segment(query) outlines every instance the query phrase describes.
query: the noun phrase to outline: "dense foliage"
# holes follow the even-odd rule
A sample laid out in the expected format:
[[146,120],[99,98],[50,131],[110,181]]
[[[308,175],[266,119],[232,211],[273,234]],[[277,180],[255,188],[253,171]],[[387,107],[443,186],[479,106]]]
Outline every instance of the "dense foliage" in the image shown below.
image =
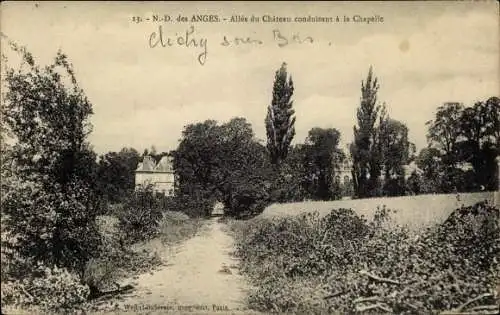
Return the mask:
[[[226,123],[219,125],[214,121],[210,121],[186,126],[183,132],[183,137],[174,155],[174,167],[178,179],[177,190],[176,194],[181,198],[194,200],[198,203],[208,203],[212,208],[216,200],[223,202],[228,212],[234,214],[245,210],[262,209],[262,205],[267,202],[267,190],[269,186],[267,173],[269,169],[266,157],[265,147],[255,139],[250,125],[244,118],[235,118]],[[211,207],[203,207],[201,215],[210,214]]]
[[305,177],[304,188],[308,193],[308,198],[319,200],[325,200],[338,199],[340,195],[339,187],[336,187],[334,180],[336,170],[336,166],[343,162],[345,158],[344,154],[338,147],[340,139],[340,132],[334,128],[325,129],[319,128],[312,128],[309,132],[304,145],[302,149],[304,153],[304,161]]
[[98,163],[96,180],[97,184],[97,189],[100,196],[106,201],[114,203],[122,201],[134,191],[135,185],[135,171],[139,162],[140,157],[138,152],[132,148],[124,148],[117,152],[109,152],[101,156]]
[[271,164],[278,165],[287,158],[291,143],[295,134],[295,121],[292,97],[294,90],[292,78],[288,76],[286,63],[283,63],[278,71],[276,71],[273,89],[272,101],[270,106],[268,106],[267,115],[265,120],[267,139],[267,148],[270,156]]
[[[177,210],[177,200],[155,196],[150,190],[134,192],[134,173],[139,157],[135,150],[127,149],[102,156],[99,163],[87,140],[91,130],[89,119],[93,107],[77,83],[73,68],[64,54],[59,51],[52,65],[42,67],[36,64],[32,55],[23,48],[11,42],[6,42],[20,56],[21,64],[17,70],[7,64],[2,74],[1,139],[1,197],[2,310],[7,307],[15,312],[19,308],[30,313],[66,311],[115,287],[122,270],[137,272],[161,263],[157,256],[140,253],[130,249],[130,244],[154,235],[173,234],[161,238],[168,243],[174,239],[180,240],[193,235],[200,225],[190,221],[165,221],[165,210]],[[106,209],[117,217],[120,228],[107,235],[98,226],[99,217]]]
[[358,126],[354,126],[354,142],[351,144],[350,151],[353,161],[353,174],[356,196],[361,197],[368,197],[377,195],[378,181],[381,174],[381,158],[378,143],[378,124],[381,117],[381,107],[377,102],[377,95],[379,88],[378,78],[374,77],[372,68],[370,67],[366,80],[362,82],[360,105],[357,111],[357,120]]
[[[425,181],[435,181],[436,191],[441,192],[491,190],[498,190],[498,165],[496,159],[500,151],[499,121],[500,117],[500,99],[496,97],[491,97],[485,101],[476,102],[472,107],[466,107],[460,103],[446,103],[438,108],[434,120],[428,122],[428,136],[430,149],[426,149],[421,152],[420,167],[427,170],[434,169],[432,173],[426,172]],[[473,168],[468,170],[463,167],[468,162]],[[430,152],[434,159],[428,159]]]
[[18,70],[6,66],[3,83],[5,87],[2,106],[2,163],[1,167],[2,255],[2,306],[8,303],[23,307],[36,307],[46,310],[70,307],[87,299],[90,289],[82,280],[87,263],[100,255],[101,240],[96,223],[99,203],[95,188],[95,155],[86,141],[91,129],[88,119],[92,112],[92,106],[77,83],[72,66],[65,55],[59,52],[51,65],[43,67],[36,64],[31,53],[9,41],[11,47],[21,57],[21,66]]
[[35,313],[42,311],[53,311],[70,310],[76,305],[80,304],[86,301],[90,293],[88,286],[81,283],[80,278],[63,268],[53,267],[49,267],[39,264],[31,275],[18,280],[10,281],[2,284],[2,306],[13,305],[29,309]]
[[7,158],[2,160],[2,232],[9,234],[2,246],[9,247],[30,263],[42,262],[50,266],[54,265],[81,274],[87,261],[98,253],[99,238],[96,232],[95,218],[97,214],[97,199],[93,188],[94,178],[95,155],[89,148],[87,137],[90,131],[88,118],[92,111],[92,106],[77,83],[72,66],[63,53],[58,53],[53,64],[42,68],[35,63],[32,56],[24,49],[11,44],[13,49],[20,54],[23,66],[18,70],[11,68],[6,69],[5,76],[6,91],[2,108],[2,123],[5,129],[5,137],[11,145],[2,146],[2,155]]
[[[242,259],[243,269],[257,287],[250,295],[250,303],[253,308],[263,311],[271,311],[321,313],[326,311],[344,313],[371,311],[378,313],[430,313],[453,309],[469,309],[487,305],[482,309],[493,308],[495,287],[499,271],[498,258],[500,246],[499,210],[483,203],[458,209],[443,224],[418,232],[413,232],[403,227],[389,227],[391,213],[385,209],[379,210],[373,221],[368,221],[348,209],[337,209],[321,219],[314,213],[301,216],[276,219],[272,221],[262,219],[233,226],[238,244],[236,253]],[[470,299],[479,298],[466,305]]]
[[127,238],[129,242],[134,242],[152,237],[157,230],[158,225],[162,217],[164,203],[162,202],[165,197],[162,195],[157,195],[155,194],[151,185],[137,190],[131,194],[123,204],[119,206],[119,210],[115,210],[115,214],[119,220],[120,228],[127,232]]

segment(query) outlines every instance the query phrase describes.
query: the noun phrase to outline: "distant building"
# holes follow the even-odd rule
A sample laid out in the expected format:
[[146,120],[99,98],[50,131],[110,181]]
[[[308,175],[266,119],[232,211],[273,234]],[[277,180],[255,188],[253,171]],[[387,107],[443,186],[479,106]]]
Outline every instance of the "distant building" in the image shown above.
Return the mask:
[[352,197],[354,193],[354,187],[352,177],[352,161],[348,155],[345,155],[343,159],[341,154],[334,156],[333,161],[334,165],[333,172],[333,176],[334,176],[333,180],[336,186],[340,188],[342,197],[347,198]]
[[174,192],[175,179],[171,157],[165,156],[156,164],[155,160],[150,156],[145,156],[142,161],[138,166],[135,172],[135,188],[143,187],[149,184],[152,185],[155,192],[162,193],[167,196],[173,196]]
[[403,166],[404,170],[405,180],[408,180],[410,176],[414,173],[420,176],[423,176],[423,171],[417,166],[416,162],[412,161],[411,163]]
[[[343,198],[353,197],[354,193],[354,187],[352,169],[353,171],[353,162],[351,156],[347,153],[344,152],[343,160],[341,154],[336,155],[333,160],[334,165],[333,174],[333,181],[338,184],[341,189]],[[417,173],[418,175],[422,175],[422,171],[417,166],[415,162],[409,163],[411,164],[403,165],[404,175],[405,180],[408,180],[412,173]],[[385,173],[382,166],[382,170],[380,178],[383,182],[385,179]]]

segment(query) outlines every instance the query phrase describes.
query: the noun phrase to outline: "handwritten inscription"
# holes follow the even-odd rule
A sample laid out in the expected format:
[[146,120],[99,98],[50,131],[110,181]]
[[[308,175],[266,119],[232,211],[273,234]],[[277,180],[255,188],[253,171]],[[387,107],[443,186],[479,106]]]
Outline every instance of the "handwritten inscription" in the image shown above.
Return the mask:
[[301,44],[304,43],[313,43],[313,38],[309,36],[308,36],[301,38],[299,34],[294,34],[290,37],[288,37],[282,34],[279,30],[275,29],[274,31],[273,29],[273,36],[279,47],[283,47],[288,45],[288,44],[292,42]]
[[[179,47],[199,49],[197,59],[200,65],[204,65],[206,63],[208,55],[208,38],[197,35],[194,26],[190,26],[185,32],[181,33],[168,34],[163,25],[158,25],[156,30],[150,33],[148,40],[149,48],[166,48],[175,46]],[[271,39],[278,47],[282,48],[291,44],[311,44],[315,41],[311,36],[301,35],[298,33],[286,34],[278,29],[273,29],[271,35],[272,35]],[[225,47],[247,45],[254,45],[256,46],[264,44],[264,40],[260,38],[247,36],[238,36],[232,37],[224,35],[220,44],[220,45]]]
[[238,37],[230,38],[225,35],[224,34],[223,40],[221,43],[222,46],[228,46],[235,45],[254,44],[259,45],[263,44],[263,41],[259,39],[254,39],[250,37]]
[[164,30],[162,25],[159,25],[157,30],[151,33],[149,37],[149,48],[161,47],[165,48],[166,47],[179,46],[188,48],[192,47],[197,48],[201,48],[201,51],[198,55],[197,59],[200,64],[204,65],[207,59],[208,54],[208,50],[207,46],[208,42],[207,38],[200,38],[195,36],[195,30],[194,26],[190,26],[186,32],[182,34],[177,33],[172,36],[165,34]]

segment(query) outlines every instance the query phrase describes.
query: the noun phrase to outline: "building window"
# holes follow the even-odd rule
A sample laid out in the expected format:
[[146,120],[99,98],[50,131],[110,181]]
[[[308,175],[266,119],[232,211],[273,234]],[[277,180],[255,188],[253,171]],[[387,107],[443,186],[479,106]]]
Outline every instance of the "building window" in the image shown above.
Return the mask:
[[340,176],[336,176],[335,178],[335,182],[336,184],[340,184]]
[[346,184],[346,185],[350,183],[350,179],[349,176],[345,175],[347,176],[344,176],[344,184]]

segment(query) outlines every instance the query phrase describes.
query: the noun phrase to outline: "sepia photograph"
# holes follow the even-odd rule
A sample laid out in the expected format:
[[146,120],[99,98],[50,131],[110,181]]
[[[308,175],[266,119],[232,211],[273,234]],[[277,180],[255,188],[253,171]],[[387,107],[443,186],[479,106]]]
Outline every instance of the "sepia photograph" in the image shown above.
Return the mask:
[[1,92],[0,131],[1,277],[1,314],[464,314],[500,314],[500,34],[499,1],[484,1],[395,1],[383,2],[261,1],[162,2],[126,1],[4,1],[0,4]]

